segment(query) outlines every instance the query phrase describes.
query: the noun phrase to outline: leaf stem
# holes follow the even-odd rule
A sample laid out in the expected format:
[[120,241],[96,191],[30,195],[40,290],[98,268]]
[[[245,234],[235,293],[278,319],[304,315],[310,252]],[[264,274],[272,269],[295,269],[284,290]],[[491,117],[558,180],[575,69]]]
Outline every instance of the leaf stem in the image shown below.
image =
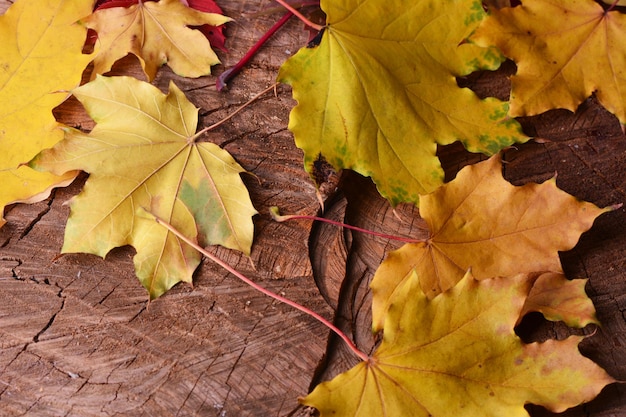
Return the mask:
[[269,38],[281,28],[289,19],[294,14],[290,11],[287,11],[280,20],[275,23],[246,53],[235,65],[221,74],[216,81],[216,88],[219,92],[226,87],[228,82],[238,74],[241,70],[266,42]]
[[379,237],[387,239],[399,241],[407,243],[423,243],[425,240],[416,239],[401,237],[373,231],[354,226],[329,219],[321,217],[306,215],[280,215],[278,207],[270,207],[270,213],[273,219],[278,222],[284,222],[290,220],[301,219],[318,221],[353,230]]
[[275,90],[279,83],[275,83],[257,94],[245,103],[236,109],[235,111],[219,121],[209,126],[202,129],[189,139],[190,142],[195,142],[199,136],[207,132],[216,128],[224,123],[229,120],[262,96],[271,90]]
[[[257,12],[246,15],[250,18],[253,18],[261,16],[273,14],[279,11],[284,11],[285,9],[280,5],[274,7],[269,7]],[[320,4],[320,0],[306,0],[302,1],[293,1],[289,3],[293,8],[300,9],[306,7],[312,6],[316,6],[319,8]]]
[[303,15],[296,9],[289,4],[284,0],[276,0],[277,2],[288,10],[299,19],[306,25],[320,32],[323,28],[323,26],[316,24],[312,22]]
[[283,297],[268,290],[251,280],[228,264],[207,251],[185,236],[170,224],[152,213],[146,210],[155,220],[156,222],[164,227],[181,240],[198,251],[203,255],[220,266],[233,275],[256,290],[278,301],[286,304],[312,317],[337,334],[359,358],[366,362],[370,361],[369,356],[357,348],[347,335],[325,318],[311,310],[287,298]]

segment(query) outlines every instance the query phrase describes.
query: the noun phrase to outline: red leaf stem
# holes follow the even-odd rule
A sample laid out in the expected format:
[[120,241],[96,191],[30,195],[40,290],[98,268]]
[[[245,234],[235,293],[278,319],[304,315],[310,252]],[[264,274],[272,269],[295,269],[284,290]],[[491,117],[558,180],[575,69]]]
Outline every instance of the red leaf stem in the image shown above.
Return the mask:
[[354,226],[329,219],[315,216],[305,215],[280,215],[277,207],[270,208],[270,213],[273,219],[278,222],[284,222],[284,221],[300,219],[318,221],[334,225],[340,227],[387,239],[399,241],[407,243],[417,243],[424,242],[424,240],[401,237],[373,231]]
[[316,24],[312,22],[308,19],[295,8],[284,0],[274,0],[278,3],[284,7],[292,13],[306,25],[320,32],[323,28],[323,26]]
[[220,91],[227,86],[227,83],[238,74],[241,70],[273,34],[277,32],[289,19],[293,14],[288,11],[262,36],[234,66],[222,73],[218,78],[216,82],[216,89]]
[[287,298],[283,297],[268,290],[251,280],[228,264],[207,251],[196,243],[192,241],[167,222],[154,215],[153,213],[147,212],[155,219],[157,223],[163,226],[181,240],[198,251],[203,255],[217,264],[236,277],[256,290],[278,301],[286,304],[302,312],[315,319],[334,332],[339,336],[358,357],[364,361],[369,362],[369,356],[359,350],[349,337],[329,321],[320,315],[309,309]]

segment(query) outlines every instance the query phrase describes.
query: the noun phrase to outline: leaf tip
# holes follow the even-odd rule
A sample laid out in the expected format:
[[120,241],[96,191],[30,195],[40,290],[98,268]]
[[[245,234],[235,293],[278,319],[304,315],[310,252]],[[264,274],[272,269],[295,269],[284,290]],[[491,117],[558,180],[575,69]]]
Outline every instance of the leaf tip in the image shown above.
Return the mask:
[[617,210],[623,207],[623,203],[618,203],[606,207],[602,210],[604,210],[604,212],[608,212]]

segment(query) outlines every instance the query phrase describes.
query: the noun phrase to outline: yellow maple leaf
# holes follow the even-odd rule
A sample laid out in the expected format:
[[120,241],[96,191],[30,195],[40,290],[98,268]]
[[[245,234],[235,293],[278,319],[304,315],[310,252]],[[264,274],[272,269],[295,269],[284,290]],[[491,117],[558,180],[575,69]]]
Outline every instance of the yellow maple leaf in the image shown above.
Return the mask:
[[137,275],[153,299],[158,297],[179,281],[191,282],[193,272],[201,260],[199,254],[149,217],[147,211],[175,226],[186,236],[195,238],[199,230],[198,240],[204,244],[217,244],[249,254],[253,236],[252,216],[256,214],[240,176],[243,170],[226,151],[212,143],[196,141],[197,110],[174,84],[170,83],[170,92],[166,95],[150,84],[128,77],[99,77],[95,80],[72,91],[98,125],[88,134],[67,128],[65,138],[53,148],[42,152],[31,162],[31,166],[60,173],[72,170],[82,170],[91,174],[82,192],[71,200],[71,211],[66,228],[62,253],[77,252],[91,253],[104,257],[112,248],[129,244],[138,250],[134,260]]
[[469,151],[492,154],[513,143],[527,140],[516,121],[507,116],[508,104],[492,98],[481,100],[470,89],[458,87],[455,77],[468,74],[479,69],[496,69],[503,58],[493,47],[489,49],[462,42],[477,26],[485,14],[480,0],[416,1],[402,4],[382,1],[348,0],[322,1],[321,6],[328,16],[320,45],[302,49],[281,67],[278,80],[292,85],[294,98],[299,102],[290,115],[289,128],[294,133],[296,144],[305,152],[305,168],[310,171],[320,154],[336,168],[349,168],[372,178],[381,194],[394,205],[400,202],[417,202],[419,195],[429,193],[443,183],[443,172],[436,154],[437,145],[461,141]]
[[594,92],[603,106],[618,117],[622,124],[626,123],[626,15],[616,11],[606,11],[597,3],[592,0],[524,0],[521,6],[496,10],[483,22],[471,39],[479,45],[496,45],[508,57],[517,63],[517,73],[511,77],[512,85],[509,114],[515,116],[535,115],[554,108],[563,108],[575,111],[579,104]]
[[94,74],[102,74],[108,72],[116,61],[130,53],[138,57],[148,80],[153,80],[159,67],[167,63],[176,74],[187,77],[197,77],[210,74],[212,66],[220,62],[207,39],[201,32],[189,27],[207,25],[218,26],[232,20],[219,14],[201,12],[184,5],[178,0],[161,0],[157,2],[150,1],[138,3],[127,8],[115,7],[98,10],[81,21],[85,26],[96,31],[98,35],[98,51],[94,60]]
[[430,417],[473,417],[480,416],[503,417],[529,417],[524,405],[530,403],[543,406],[552,411],[559,412],[593,399],[604,386],[615,381],[600,367],[580,354],[577,346],[583,337],[572,336],[564,340],[525,344],[513,331],[532,284],[526,275],[477,281],[468,274],[452,289],[431,299],[422,293],[416,274],[412,273],[397,291],[386,318],[383,340],[369,361],[361,363],[330,381],[320,384],[300,402],[318,409],[321,416],[348,417],[395,416]]
[[454,180],[420,199],[419,212],[430,228],[430,238],[423,242],[407,244],[388,255],[372,279],[374,328],[379,330],[384,320],[384,314],[395,290],[416,270],[425,294],[432,297],[454,286],[470,267],[476,279],[544,271],[562,272],[558,251],[568,250],[575,246],[581,234],[590,228],[596,217],[612,208],[601,209],[590,203],[582,202],[557,188],[555,178],[540,184],[527,184],[523,186],[514,186],[502,178],[500,157],[497,155],[486,161],[463,168]]
[[87,30],[74,22],[90,13],[93,6],[93,0],[18,0],[0,18],[0,125],[0,227],[6,222],[2,216],[5,205],[17,202],[35,202],[46,198],[53,187],[69,184],[76,174],[72,171],[59,176],[48,173],[37,172],[26,166],[19,165],[27,162],[43,149],[51,147],[64,137],[52,113],[52,109],[64,101],[69,95],[61,90],[69,90],[79,85],[82,72],[92,58],[81,53]]

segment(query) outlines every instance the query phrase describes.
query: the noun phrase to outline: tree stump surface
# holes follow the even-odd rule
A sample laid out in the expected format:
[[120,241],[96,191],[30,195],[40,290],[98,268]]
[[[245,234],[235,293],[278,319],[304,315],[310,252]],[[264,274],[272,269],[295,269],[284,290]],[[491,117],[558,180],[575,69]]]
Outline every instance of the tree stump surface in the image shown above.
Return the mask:
[[[307,393],[311,386],[348,369],[357,361],[321,324],[301,313],[261,295],[206,260],[200,266],[191,285],[179,285],[152,303],[133,273],[132,247],[115,248],[105,259],[83,253],[59,256],[69,209],[65,203],[79,192],[87,177],[84,173],[69,187],[55,190],[47,200],[32,205],[10,205],[4,213],[8,222],[0,231],[0,416],[307,416],[313,411],[298,406],[297,398]],[[250,260],[239,253],[217,247],[209,250],[259,283],[334,320],[368,353],[377,343],[371,334],[369,283],[378,265],[399,243],[305,221],[273,223],[267,211],[277,205],[283,213],[319,214],[320,210],[315,187],[302,167],[303,156],[287,127],[289,111],[294,105],[288,86],[278,86],[277,95],[267,94],[206,137],[229,151],[250,174],[243,177],[259,215],[255,217],[255,239]],[[526,133],[542,140],[517,146],[503,152],[505,178],[515,184],[544,181],[558,173],[557,184],[568,193],[602,207],[626,201],[626,138],[617,120],[590,97],[575,114],[559,110],[521,120]],[[281,14],[264,13],[271,3],[248,0],[218,0],[225,13],[236,20],[226,28],[228,54],[218,53],[223,62],[210,77],[183,79],[164,66],[153,83],[165,92],[172,79],[200,110],[200,128],[218,121],[274,82],[280,64],[309,40],[301,23],[293,19],[272,38],[225,93],[214,91],[215,76],[234,64]],[[626,213],[622,208],[602,215],[574,248],[561,256],[568,278],[589,278],[586,291],[594,301],[602,326],[588,326],[580,350],[619,380],[626,380]],[[345,171],[338,182],[326,186],[324,216],[376,231],[413,236],[424,231],[413,205],[400,205],[394,212],[368,179]],[[626,386],[613,383],[593,401],[561,414],[570,417],[626,416]],[[513,65],[506,65],[498,72],[481,74],[458,81],[483,95],[506,96]],[[486,158],[453,145],[438,150],[449,180],[465,165]],[[61,123],[88,130],[94,126],[77,101],[71,99],[54,111]],[[560,323],[544,323],[524,337],[533,340],[568,337],[570,330]],[[115,67],[113,73],[131,73],[142,78],[137,62],[129,57]],[[532,416],[553,415],[537,406],[528,406]],[[0,13],[10,3],[0,0]]]

